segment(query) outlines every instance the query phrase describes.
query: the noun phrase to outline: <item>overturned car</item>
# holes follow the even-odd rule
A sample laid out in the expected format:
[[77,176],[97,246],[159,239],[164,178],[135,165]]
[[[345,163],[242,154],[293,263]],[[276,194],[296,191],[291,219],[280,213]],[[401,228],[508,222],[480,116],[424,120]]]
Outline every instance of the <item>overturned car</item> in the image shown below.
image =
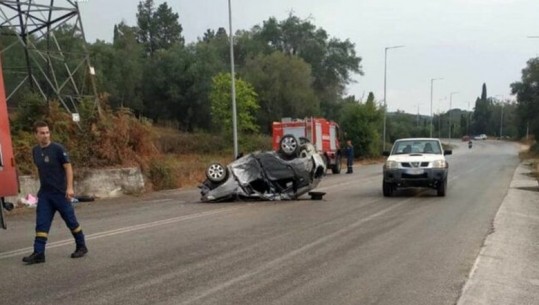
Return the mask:
[[296,199],[308,192],[313,199],[321,199],[323,192],[309,192],[317,186],[326,172],[326,165],[323,159],[314,146],[305,138],[298,139],[291,135],[285,135],[280,141],[278,151],[258,151],[243,156],[232,162],[226,167],[218,163],[211,163],[206,171],[206,180],[200,185],[202,202],[209,202],[230,201],[238,199],[255,200],[289,200]]

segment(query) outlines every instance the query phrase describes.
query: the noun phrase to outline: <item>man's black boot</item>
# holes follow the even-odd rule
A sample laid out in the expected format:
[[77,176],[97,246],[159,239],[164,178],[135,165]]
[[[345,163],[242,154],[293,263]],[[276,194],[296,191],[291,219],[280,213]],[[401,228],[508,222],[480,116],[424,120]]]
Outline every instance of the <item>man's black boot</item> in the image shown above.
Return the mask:
[[78,258],[82,257],[89,252],[86,246],[80,246],[82,247],[77,247],[75,251],[71,254],[71,258]]
[[38,253],[34,252],[30,255],[25,257],[23,257],[22,261],[28,264],[32,264],[43,263],[45,262],[45,257],[44,253]]

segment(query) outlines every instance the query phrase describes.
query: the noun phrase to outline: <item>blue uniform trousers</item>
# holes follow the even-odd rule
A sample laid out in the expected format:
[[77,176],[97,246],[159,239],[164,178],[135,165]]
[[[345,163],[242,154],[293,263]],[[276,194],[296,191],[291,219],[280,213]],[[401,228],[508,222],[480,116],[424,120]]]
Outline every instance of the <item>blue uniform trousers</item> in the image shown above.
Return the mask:
[[58,211],[67,226],[70,230],[75,239],[77,248],[85,246],[85,240],[84,235],[75,215],[74,209],[70,201],[66,198],[64,194],[58,193],[42,193],[38,195],[38,201],[36,215],[36,235],[34,245],[34,252],[41,253],[45,252],[45,246],[48,238],[48,234],[56,211]]
[[347,171],[348,173],[352,173],[353,171],[353,157],[348,157],[347,160]]

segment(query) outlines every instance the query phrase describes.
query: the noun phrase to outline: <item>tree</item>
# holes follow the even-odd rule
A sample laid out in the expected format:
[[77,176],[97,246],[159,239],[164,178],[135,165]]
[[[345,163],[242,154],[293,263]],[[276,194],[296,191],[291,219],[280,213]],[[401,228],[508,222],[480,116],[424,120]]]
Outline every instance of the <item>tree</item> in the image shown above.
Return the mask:
[[138,3],[137,24],[139,29],[137,37],[139,42],[143,44],[148,55],[152,57],[157,50],[162,49],[167,49],[177,43],[181,45],[185,44],[182,35],[182,27],[179,23],[179,15],[173,12],[166,2],[161,3],[155,11],[153,0],[145,0]]
[[319,103],[311,86],[312,82],[311,71],[309,67],[302,59],[295,56],[286,55],[280,52],[275,52],[269,55],[259,55],[254,58],[247,61],[244,68],[241,72],[243,78],[252,84],[258,94],[261,108],[258,117],[258,121],[264,133],[269,133],[273,121],[281,120],[282,117],[303,118],[309,116],[315,116],[319,114]]
[[[222,134],[231,136],[233,128],[232,114],[231,83],[232,79],[230,73],[220,73],[213,78],[213,84],[210,96],[212,121],[215,129],[221,131]],[[252,86],[248,83],[240,79],[235,80],[236,101],[237,127],[239,132],[248,133],[255,133],[259,131],[259,127],[256,123],[255,118],[255,114],[259,107],[257,100],[257,96]]]
[[298,56],[311,66],[313,81],[312,87],[320,101],[323,114],[329,118],[335,118],[338,112],[335,107],[336,103],[340,102],[346,86],[352,82],[352,73],[364,74],[360,67],[361,58],[355,54],[355,45],[348,40],[342,41],[335,38],[330,38],[325,30],[317,28],[310,22],[291,15],[287,18],[279,23],[274,17],[264,22],[262,27],[253,28],[254,38],[262,41],[270,47],[286,54]]
[[340,125],[344,132],[345,140],[351,140],[354,145],[354,152],[356,156],[370,157],[372,156],[380,156],[381,138],[379,131],[383,116],[383,110],[377,107],[374,100],[374,96],[371,92],[367,101],[363,104],[352,98],[347,98],[339,114],[339,119]]
[[94,68],[95,66],[97,87],[100,93],[107,93],[116,98],[121,95],[118,89],[118,83],[121,77],[118,68],[116,49],[114,49],[113,45],[104,41],[97,40],[94,44],[90,45],[89,51],[93,64]]
[[517,111],[516,115],[519,123],[518,127],[519,135],[522,136],[526,135],[528,128],[530,132],[536,136],[539,136],[539,120],[536,119],[539,115],[539,57],[531,59],[527,62],[527,66],[522,71],[521,81],[511,84],[511,89],[513,94],[516,94],[517,98]]
[[143,101],[142,88],[141,84],[142,80],[144,62],[143,49],[141,45],[136,41],[137,27],[130,27],[122,22],[115,26],[114,31],[113,46],[115,50],[115,64],[117,73],[115,81],[117,90],[117,95],[112,96],[110,100],[112,106],[129,107],[139,114],[143,109]]
[[486,84],[483,84],[482,89],[481,98],[477,98],[473,115],[473,125],[472,132],[476,134],[488,133],[488,125],[490,120],[491,114],[491,109],[492,101],[487,98],[487,91]]
[[[178,123],[178,128],[187,131],[192,131],[197,127],[195,122],[204,119],[209,120],[209,107],[205,108],[199,103],[204,100],[199,88],[198,82],[201,73],[206,73],[199,67],[194,66],[198,62],[194,48],[185,48],[179,45],[176,45],[168,50],[158,50],[154,55],[154,57],[148,60],[144,68],[143,84],[144,100],[144,114],[155,121],[163,121],[167,122]],[[202,113],[205,109],[208,113]]]
[[154,0],[147,0],[139,2],[138,7],[138,11],[136,15],[137,19],[138,30],[137,37],[138,42],[144,45],[147,53],[152,57],[154,50],[154,46],[155,24],[152,20],[154,13]]

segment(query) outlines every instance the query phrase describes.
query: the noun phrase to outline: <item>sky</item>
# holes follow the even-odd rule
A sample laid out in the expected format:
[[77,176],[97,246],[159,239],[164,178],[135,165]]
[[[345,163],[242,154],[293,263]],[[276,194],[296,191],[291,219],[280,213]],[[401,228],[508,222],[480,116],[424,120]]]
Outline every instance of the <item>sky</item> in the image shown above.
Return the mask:
[[[364,75],[353,75],[354,82],[347,87],[347,94],[366,99],[369,92],[373,92],[377,101],[384,102],[384,70],[386,66],[386,98],[388,111],[402,111],[427,115],[446,111],[451,108],[473,110],[476,98],[480,96],[482,85],[486,83],[488,96],[501,100],[515,100],[510,91],[510,84],[521,80],[521,72],[530,58],[539,56],[539,37],[539,33],[539,0],[283,0],[231,0],[233,30],[248,30],[271,17],[283,20],[291,13],[300,18],[309,20],[318,28],[322,28],[333,38],[344,40],[348,39],[355,45],[356,53],[361,59],[361,64]],[[78,3],[87,41],[93,43],[97,39],[111,42],[114,25],[123,21],[129,25],[135,26],[138,0],[83,0]],[[155,0],[156,7],[165,1],[178,15],[186,43],[195,42],[208,29],[229,28],[228,0],[179,0],[163,1]],[[387,66],[385,62],[386,47],[405,46],[387,50]]]

